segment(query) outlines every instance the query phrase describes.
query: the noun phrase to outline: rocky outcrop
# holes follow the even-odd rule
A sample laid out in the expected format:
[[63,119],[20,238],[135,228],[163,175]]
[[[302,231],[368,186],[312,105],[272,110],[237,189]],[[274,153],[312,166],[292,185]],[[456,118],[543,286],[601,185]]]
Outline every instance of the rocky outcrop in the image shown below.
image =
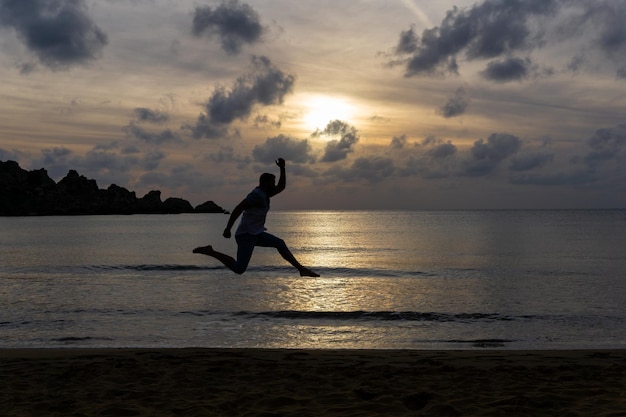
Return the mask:
[[198,213],[211,213],[222,212],[222,208],[212,201],[208,201],[195,207],[195,212]]
[[99,189],[95,180],[86,178],[74,170],[70,170],[66,176],[57,183],[49,177],[45,169],[26,171],[15,161],[0,162],[0,216],[68,215],[133,214],[218,213],[228,213],[212,201],[208,201],[194,208],[188,201],[180,198],[168,198],[164,201],[161,200],[161,191],[154,190],[138,199],[135,193],[114,184],[105,189]]

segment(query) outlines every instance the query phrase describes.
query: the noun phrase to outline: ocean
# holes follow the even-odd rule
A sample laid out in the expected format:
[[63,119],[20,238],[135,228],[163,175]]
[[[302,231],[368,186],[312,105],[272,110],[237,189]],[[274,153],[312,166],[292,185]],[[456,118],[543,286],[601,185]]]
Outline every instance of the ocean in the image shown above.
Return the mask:
[[322,275],[318,278],[302,277],[272,249],[257,248],[245,275],[235,275],[211,257],[192,253],[192,248],[211,244],[218,250],[235,255],[235,241],[220,236],[229,217],[217,214],[45,217],[0,217],[0,348],[155,347],[191,347],[384,349],[553,349],[626,348],[626,210],[506,210],[494,211],[271,211],[267,223],[268,231],[283,238],[300,262]]

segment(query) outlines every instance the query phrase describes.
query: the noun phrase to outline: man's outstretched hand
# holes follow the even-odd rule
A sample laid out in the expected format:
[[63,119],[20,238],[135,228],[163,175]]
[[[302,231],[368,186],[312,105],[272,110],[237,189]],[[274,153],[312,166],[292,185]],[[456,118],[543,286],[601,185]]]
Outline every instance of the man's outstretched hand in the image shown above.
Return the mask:
[[282,158],[278,158],[275,162],[277,166],[281,167],[279,168],[284,168],[285,166],[285,160]]

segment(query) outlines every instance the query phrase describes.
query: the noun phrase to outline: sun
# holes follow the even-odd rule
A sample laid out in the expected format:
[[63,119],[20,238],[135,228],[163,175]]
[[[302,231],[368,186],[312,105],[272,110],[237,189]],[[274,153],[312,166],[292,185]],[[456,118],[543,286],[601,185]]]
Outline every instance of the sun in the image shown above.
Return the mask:
[[340,98],[328,96],[314,96],[306,100],[304,106],[306,110],[303,119],[304,126],[310,131],[314,131],[318,129],[323,130],[331,120],[339,120],[349,122],[354,113],[354,107],[347,101]]

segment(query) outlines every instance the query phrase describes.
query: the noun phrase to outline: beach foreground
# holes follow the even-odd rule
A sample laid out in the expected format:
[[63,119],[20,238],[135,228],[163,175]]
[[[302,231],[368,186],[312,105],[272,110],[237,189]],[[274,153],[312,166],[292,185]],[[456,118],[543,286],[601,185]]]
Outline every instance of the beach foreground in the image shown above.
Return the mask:
[[477,351],[351,350],[221,349],[191,349],[28,349],[0,350],[0,408],[3,416],[372,416],[380,415],[402,416],[626,416],[626,350],[577,351]]

